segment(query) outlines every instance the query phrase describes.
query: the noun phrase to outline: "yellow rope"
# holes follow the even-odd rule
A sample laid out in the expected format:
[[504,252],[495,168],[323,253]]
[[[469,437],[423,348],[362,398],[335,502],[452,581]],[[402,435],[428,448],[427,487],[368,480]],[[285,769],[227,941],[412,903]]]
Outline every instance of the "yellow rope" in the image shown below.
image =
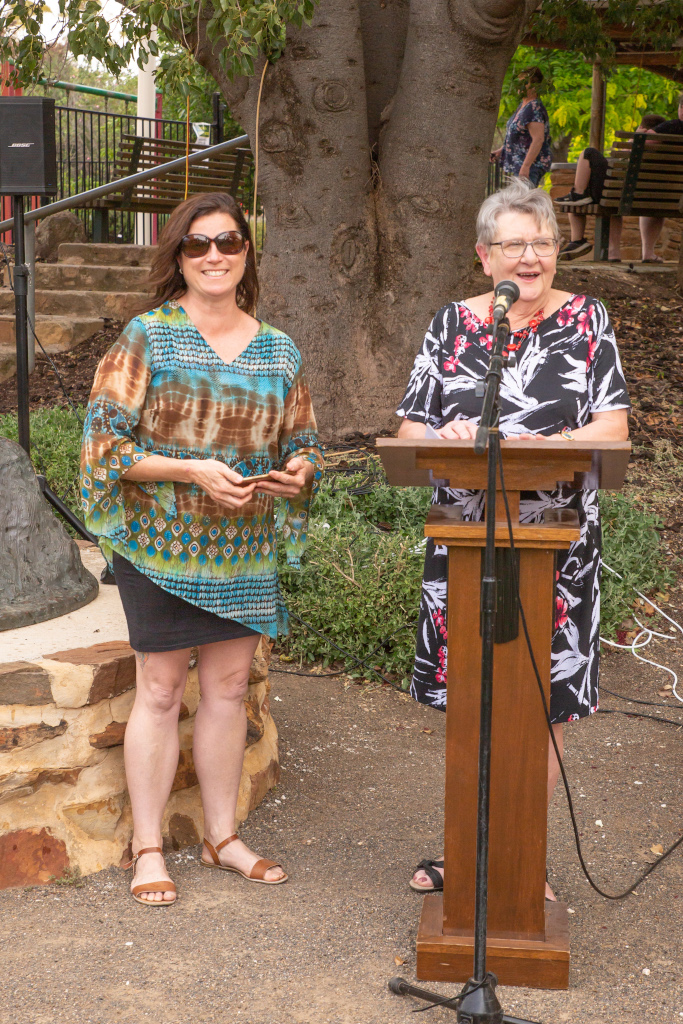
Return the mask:
[[259,126],[261,97],[266,73],[269,63],[267,59],[264,65],[259,88],[257,103],[256,118],[255,141],[255,160],[254,183],[253,214],[254,225],[253,238],[254,249],[256,253],[257,241],[257,196],[258,176],[259,154]]
[[186,200],[188,196],[189,172],[189,157],[190,135],[190,97],[188,93],[187,99],[186,116],[186,155],[185,178],[185,188],[184,199]]

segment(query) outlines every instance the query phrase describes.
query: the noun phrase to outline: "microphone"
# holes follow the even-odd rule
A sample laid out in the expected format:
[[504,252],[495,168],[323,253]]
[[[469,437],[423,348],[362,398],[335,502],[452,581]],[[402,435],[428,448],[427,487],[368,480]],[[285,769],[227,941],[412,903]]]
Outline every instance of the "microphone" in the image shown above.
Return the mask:
[[494,295],[493,318],[496,323],[500,321],[507,313],[511,306],[516,302],[520,295],[519,288],[513,281],[505,280],[499,283],[495,288]]

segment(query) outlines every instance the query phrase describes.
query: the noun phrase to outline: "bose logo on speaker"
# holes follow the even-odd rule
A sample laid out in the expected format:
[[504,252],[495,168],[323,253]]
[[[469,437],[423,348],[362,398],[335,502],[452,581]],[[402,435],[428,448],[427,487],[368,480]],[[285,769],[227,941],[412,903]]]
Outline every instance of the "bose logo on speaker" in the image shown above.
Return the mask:
[[27,142],[25,143],[13,143],[7,148],[28,148],[35,144],[32,142]]

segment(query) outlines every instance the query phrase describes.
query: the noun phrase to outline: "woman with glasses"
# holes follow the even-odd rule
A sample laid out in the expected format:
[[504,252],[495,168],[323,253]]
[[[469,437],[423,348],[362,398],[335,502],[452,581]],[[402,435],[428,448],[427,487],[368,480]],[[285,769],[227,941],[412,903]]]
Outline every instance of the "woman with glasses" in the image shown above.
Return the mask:
[[[512,334],[506,351],[516,356],[516,365],[505,368],[501,385],[501,436],[529,440],[537,435],[553,439],[622,440],[628,437],[627,416],[629,403],[614,334],[604,305],[597,299],[554,288],[559,232],[549,194],[518,179],[483,202],[477,220],[477,252],[494,287],[502,280],[513,280],[519,288],[519,297],[508,313]],[[520,509],[521,522],[539,522],[547,508],[570,508],[578,511],[581,535],[566,554],[560,552],[556,577],[555,624],[551,656],[551,716],[558,749],[562,751],[562,723],[581,719],[596,711],[598,702],[600,570],[600,527],[597,491],[562,488],[550,493],[523,492]],[[398,437],[423,438],[428,426],[443,438],[474,439],[483,403],[474,390],[485,377],[490,359],[493,296],[490,292],[447,304],[434,316],[414,365],[407,392],[397,412],[403,418]],[[447,549],[428,540],[411,693],[417,701],[446,710],[446,625]],[[434,503],[461,505],[464,520],[481,521],[483,516],[485,493],[440,487],[434,491]],[[422,861],[412,877],[410,885],[421,892],[443,888],[443,859]],[[560,770],[551,744],[548,768],[548,800],[552,795]],[[546,898],[555,899],[548,885]]]
[[245,697],[252,660],[262,633],[273,638],[287,627],[287,616],[278,585],[273,501],[278,496],[287,559],[297,564],[306,540],[308,508],[323,469],[314,416],[299,352],[287,335],[253,317],[259,291],[250,229],[238,205],[228,194],[216,193],[191,197],[175,210],[164,228],[149,278],[154,294],[153,309],[133,319],[100,363],[93,386],[84,432],[81,468],[82,503],[86,521],[114,570],[137,662],[137,691],[125,735],[124,756],[134,827],[131,849],[133,898],[147,906],[167,907],[177,899],[161,853],[162,818],[179,761],[178,720],[191,649],[198,646],[201,696],[194,727],[194,762],[203,801],[205,836],[202,863],[264,884],[280,884],[288,878],[281,866],[254,853],[235,834],[235,817],[246,735]]

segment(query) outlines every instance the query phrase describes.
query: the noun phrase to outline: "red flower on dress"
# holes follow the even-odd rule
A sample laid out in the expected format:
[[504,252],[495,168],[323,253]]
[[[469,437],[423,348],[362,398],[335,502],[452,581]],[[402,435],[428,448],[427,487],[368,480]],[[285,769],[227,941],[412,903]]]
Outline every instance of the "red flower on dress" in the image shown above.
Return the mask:
[[558,324],[562,327],[572,325],[574,321],[573,318],[571,308],[563,308],[558,311],[557,318]]
[[455,338],[454,355],[449,357],[444,362],[444,369],[449,372],[455,372],[459,363],[459,358],[464,350],[472,344],[468,341],[466,335],[460,335]]
[[558,629],[562,628],[568,620],[568,602],[559,596],[555,600],[555,628]]
[[572,313],[575,314],[579,312],[585,301],[586,295],[576,295],[572,301],[570,307]]
[[588,334],[591,330],[591,322],[595,307],[591,304],[588,310],[578,314],[578,329],[580,334]]

